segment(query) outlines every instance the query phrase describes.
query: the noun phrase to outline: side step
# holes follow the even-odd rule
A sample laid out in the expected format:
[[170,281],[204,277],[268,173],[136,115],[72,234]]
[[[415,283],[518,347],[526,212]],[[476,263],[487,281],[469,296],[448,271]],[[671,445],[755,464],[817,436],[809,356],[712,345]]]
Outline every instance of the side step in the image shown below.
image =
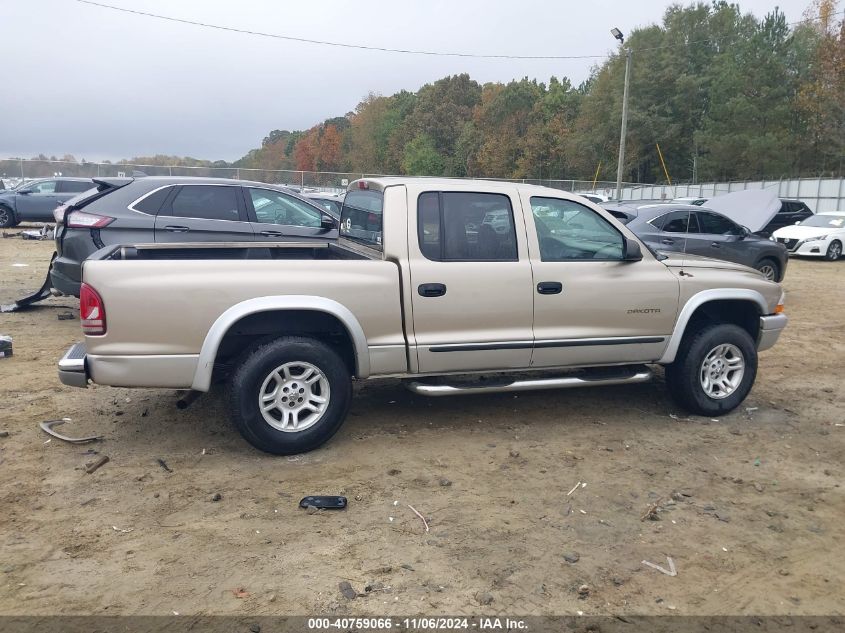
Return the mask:
[[653,373],[649,368],[643,365],[596,370],[586,370],[576,375],[558,376],[546,376],[534,378],[495,378],[490,380],[478,379],[471,381],[458,380],[450,384],[445,382],[425,382],[417,380],[406,383],[407,388],[416,394],[428,396],[442,396],[539,390],[642,383],[651,380]]

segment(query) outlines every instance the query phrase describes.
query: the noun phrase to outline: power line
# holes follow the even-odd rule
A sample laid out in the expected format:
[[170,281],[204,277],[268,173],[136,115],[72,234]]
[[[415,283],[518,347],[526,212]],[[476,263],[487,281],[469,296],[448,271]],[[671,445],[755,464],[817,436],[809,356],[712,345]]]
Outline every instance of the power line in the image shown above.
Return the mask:
[[345,48],[418,55],[494,59],[543,60],[592,59],[606,58],[607,54],[597,55],[572,55],[568,56],[554,55],[521,55],[483,54],[402,49],[325,41],[285,35],[261,32],[224,26],[179,18],[104,4],[90,0],[77,0],[77,2],[111,10],[173,22],[237,33],[297,42]]

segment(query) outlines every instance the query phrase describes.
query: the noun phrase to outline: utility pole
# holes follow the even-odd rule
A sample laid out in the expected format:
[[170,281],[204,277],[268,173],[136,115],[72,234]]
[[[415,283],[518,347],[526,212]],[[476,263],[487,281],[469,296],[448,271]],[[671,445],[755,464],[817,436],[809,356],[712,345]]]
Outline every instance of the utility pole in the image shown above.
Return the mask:
[[624,165],[626,138],[628,107],[629,81],[632,53],[631,48],[627,48],[622,110],[622,118],[618,161],[617,172],[616,199],[621,201],[622,193],[622,181]]

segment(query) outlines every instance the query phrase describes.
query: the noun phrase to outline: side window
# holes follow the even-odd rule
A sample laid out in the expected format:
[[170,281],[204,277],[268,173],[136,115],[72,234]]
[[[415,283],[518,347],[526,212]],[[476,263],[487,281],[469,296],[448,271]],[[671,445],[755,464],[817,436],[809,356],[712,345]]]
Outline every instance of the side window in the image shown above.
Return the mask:
[[792,213],[795,209],[792,202],[782,202],[781,207],[777,213],[783,214]]
[[512,207],[508,196],[500,194],[453,192],[427,192],[420,195],[418,202],[418,237],[420,249],[426,258],[435,261],[514,261],[518,259]]
[[234,186],[199,185],[183,185],[178,192],[171,203],[172,215],[178,217],[217,220],[239,221],[239,216],[237,200],[238,187]]
[[304,202],[280,192],[265,189],[247,188],[255,213],[258,222],[295,226],[320,228],[321,223],[321,215],[319,210]]
[[662,227],[662,231],[670,233],[699,233],[699,227],[695,215],[689,211],[677,211],[666,215]]
[[58,191],[61,193],[80,193],[95,187],[92,181],[58,181]]
[[56,181],[50,180],[41,181],[33,185],[26,187],[34,193],[45,194],[51,194],[56,192]]
[[737,235],[742,232],[735,223],[729,219],[719,214],[707,212],[698,212],[697,215],[699,224],[701,228],[701,233],[721,235]]
[[552,198],[532,197],[531,204],[540,250],[542,261],[566,261],[592,259],[603,260],[622,260],[624,239],[621,233],[595,211],[573,201]]
[[174,187],[164,187],[147,195],[134,203],[130,206],[135,210],[151,215],[157,215],[165,201],[172,191]]

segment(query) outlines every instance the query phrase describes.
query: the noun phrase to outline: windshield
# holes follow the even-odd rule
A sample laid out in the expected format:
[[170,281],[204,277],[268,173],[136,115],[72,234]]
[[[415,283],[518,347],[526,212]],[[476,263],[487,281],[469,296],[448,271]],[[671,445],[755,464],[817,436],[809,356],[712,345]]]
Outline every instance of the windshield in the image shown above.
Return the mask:
[[801,226],[832,228],[841,228],[845,227],[845,215],[830,215],[818,214],[809,217],[800,223]]

